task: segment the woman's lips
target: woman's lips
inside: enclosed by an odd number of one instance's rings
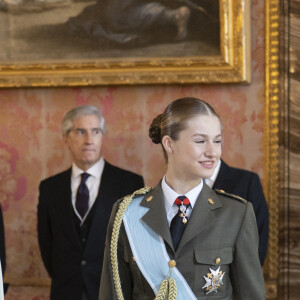
[[[215,162],[213,161],[203,161],[199,163],[204,167],[208,169],[212,169],[215,165]]]

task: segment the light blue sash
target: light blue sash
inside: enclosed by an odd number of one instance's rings
[[[133,199],[133,200],[127,209],[123,217],[123,221],[129,242],[136,262],[141,272],[153,290],[156,296],[162,280],[164,280],[169,274],[169,268],[168,263],[170,259],[165,247],[164,240],[140,219],[142,218],[149,209],[141,206],[139,206],[144,196]],[[177,300],[183,300],[189,299],[192,300],[197,300],[197,299],[185,279],[175,266],[172,270],[172,277],[176,280],[177,288]]]

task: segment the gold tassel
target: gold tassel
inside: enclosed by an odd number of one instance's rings
[[[155,300],[166,300],[164,299],[171,300],[176,300],[177,298],[177,287],[175,279],[171,277],[167,278],[169,279],[164,279],[161,283],[159,290],[155,298]]]

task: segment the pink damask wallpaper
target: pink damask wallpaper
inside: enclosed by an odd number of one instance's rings
[[[264,10],[263,1],[252,1],[252,81],[250,85],[144,86],[116,87],[41,88],[0,90],[0,202],[3,208],[6,239],[7,265],[5,280],[11,284],[5,300],[33,300],[49,299],[48,277],[41,260],[37,241],[36,222],[36,212],[38,197],[38,185],[41,180],[70,166],[71,161],[62,139],[60,131],[60,123],[63,116],[68,110],[77,105],[88,104],[95,105],[101,109],[107,121],[107,133],[104,140],[103,155],[109,162],[143,175],[147,185],[155,185],[164,173],[164,161],[160,146],[152,144],[148,136],[148,128],[152,119],[164,109],[169,102],[180,97],[187,96],[199,97],[213,105],[221,116],[223,123],[225,140],[223,158],[231,165],[256,171],[263,178],[264,78]]]

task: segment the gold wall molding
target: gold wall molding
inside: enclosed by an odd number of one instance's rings
[[[278,299],[278,283],[279,241],[278,236],[279,220],[278,216],[279,198],[279,93],[280,89],[279,84],[279,42],[280,8],[279,6],[280,0],[265,0],[265,10],[266,14],[265,23],[265,109],[265,130],[264,134],[265,158],[264,173],[265,175],[264,188],[268,203],[270,216],[268,253],[266,263],[264,267],[264,271],[266,286],[267,299]]]

